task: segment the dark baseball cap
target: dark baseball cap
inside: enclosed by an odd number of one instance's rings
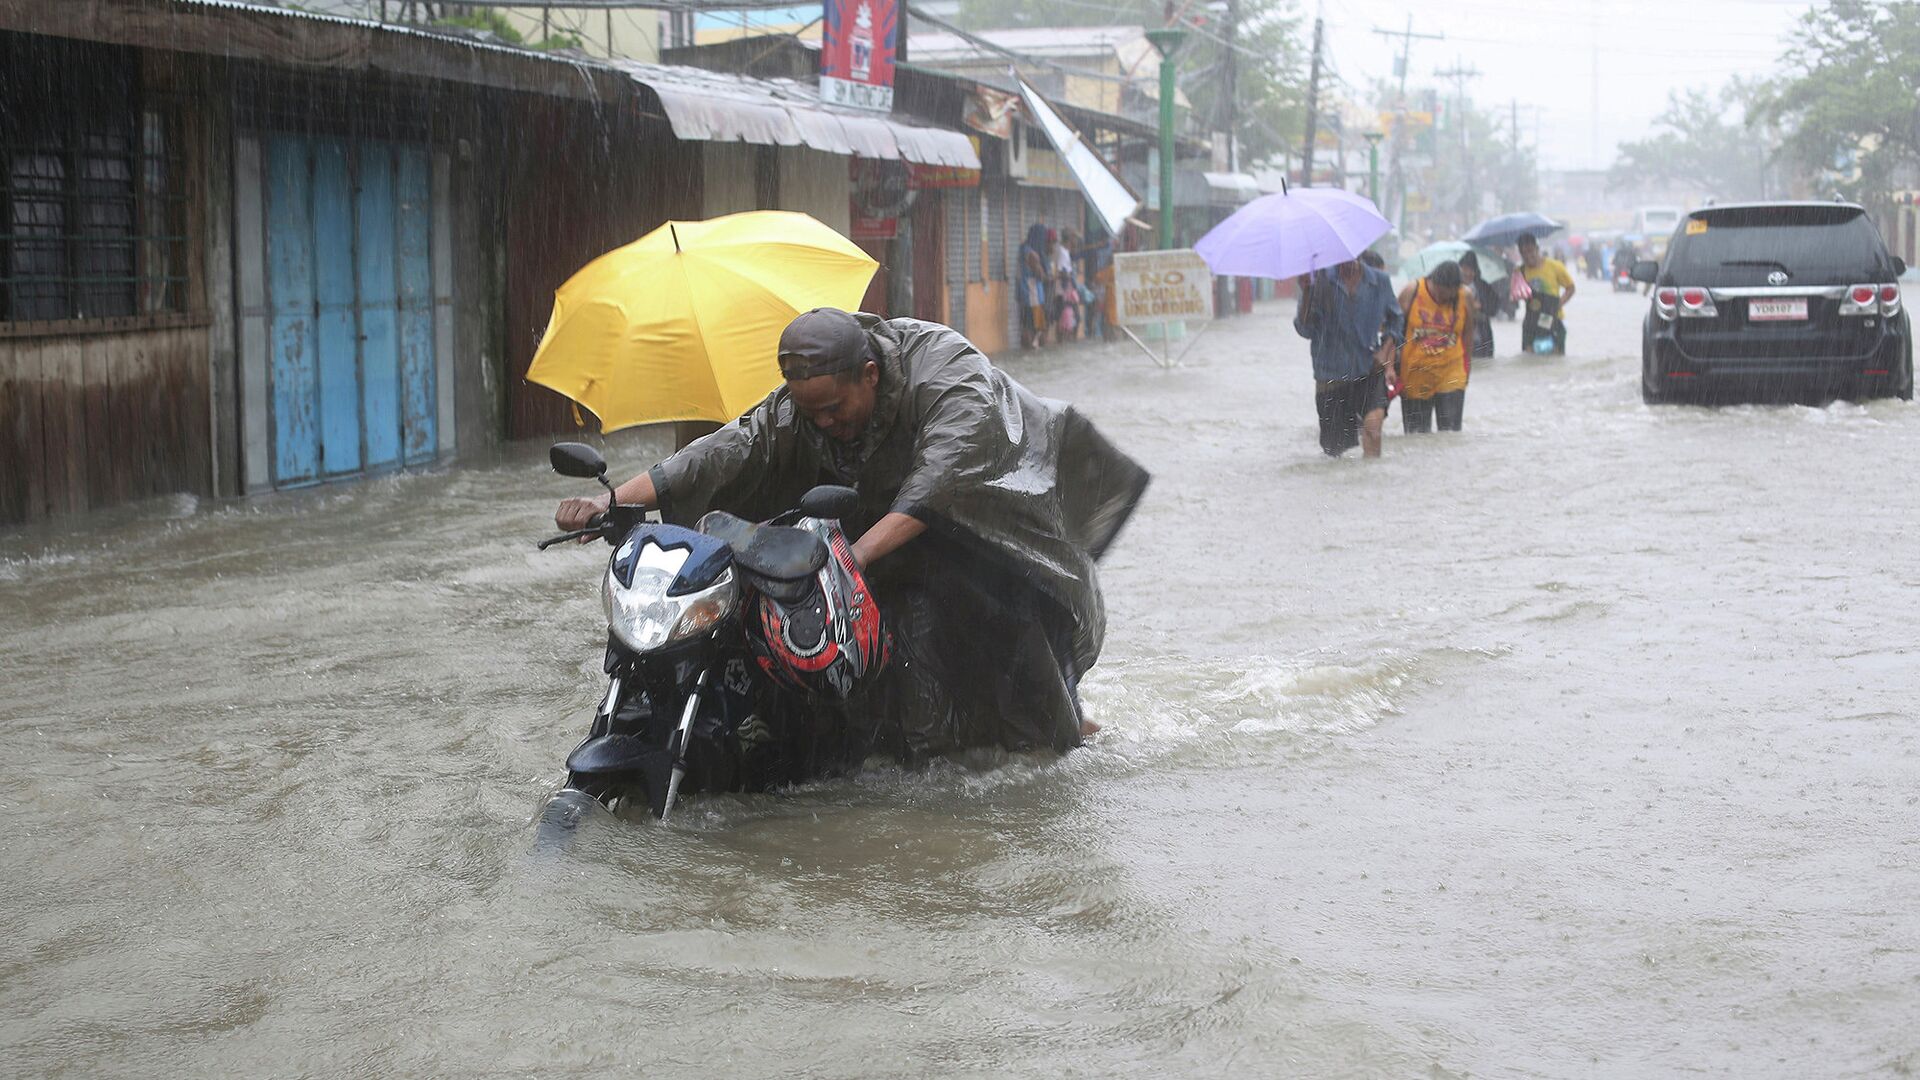
[[[778,361],[783,377],[789,380],[802,380],[850,370],[866,362],[869,357],[869,346],[866,331],[852,314],[836,308],[816,308],[796,316],[783,331],[778,345]]]

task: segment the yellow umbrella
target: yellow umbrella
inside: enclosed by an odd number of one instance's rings
[[[844,236],[804,213],[756,210],[696,222],[672,222],[587,264],[556,292],[553,314],[526,378],[557,391],[595,413],[606,432],[646,423],[686,420],[732,421],[781,383],[775,354],[780,333],[796,314],[818,306],[857,309],[878,264]]]

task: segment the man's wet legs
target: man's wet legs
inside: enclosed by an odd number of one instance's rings
[[[1382,430],[1386,413],[1385,408],[1376,408],[1366,414],[1362,420],[1361,441],[1363,456],[1369,458],[1377,458],[1381,456],[1382,440]]]

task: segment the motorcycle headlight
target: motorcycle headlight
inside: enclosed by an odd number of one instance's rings
[[[732,612],[737,594],[731,569],[726,570],[706,589],[680,596],[667,595],[678,569],[641,564],[634,568],[631,586],[622,586],[610,571],[603,581],[603,599],[609,628],[624,645],[637,652],[651,651],[669,643],[694,637],[711,630]]]

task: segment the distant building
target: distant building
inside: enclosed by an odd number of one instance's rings
[[[1636,211],[1644,206],[1666,206],[1691,209],[1705,204],[1712,194],[1699,185],[1681,183],[1611,186],[1609,171],[1601,169],[1559,170],[1541,169],[1539,173],[1540,211],[1567,223],[1570,231],[1610,230],[1633,231]]]
[[[985,47],[954,34],[914,30],[910,36],[908,53],[911,62],[958,74],[1002,80],[1009,65],[1050,100],[1150,124],[1158,124],[1159,55],[1140,26],[1105,26],[981,30],[972,36],[1033,60],[1013,61],[1005,53]],[[1184,111],[1190,106],[1184,94],[1176,92],[1176,107]],[[1082,76],[1062,68],[1085,70]]]

